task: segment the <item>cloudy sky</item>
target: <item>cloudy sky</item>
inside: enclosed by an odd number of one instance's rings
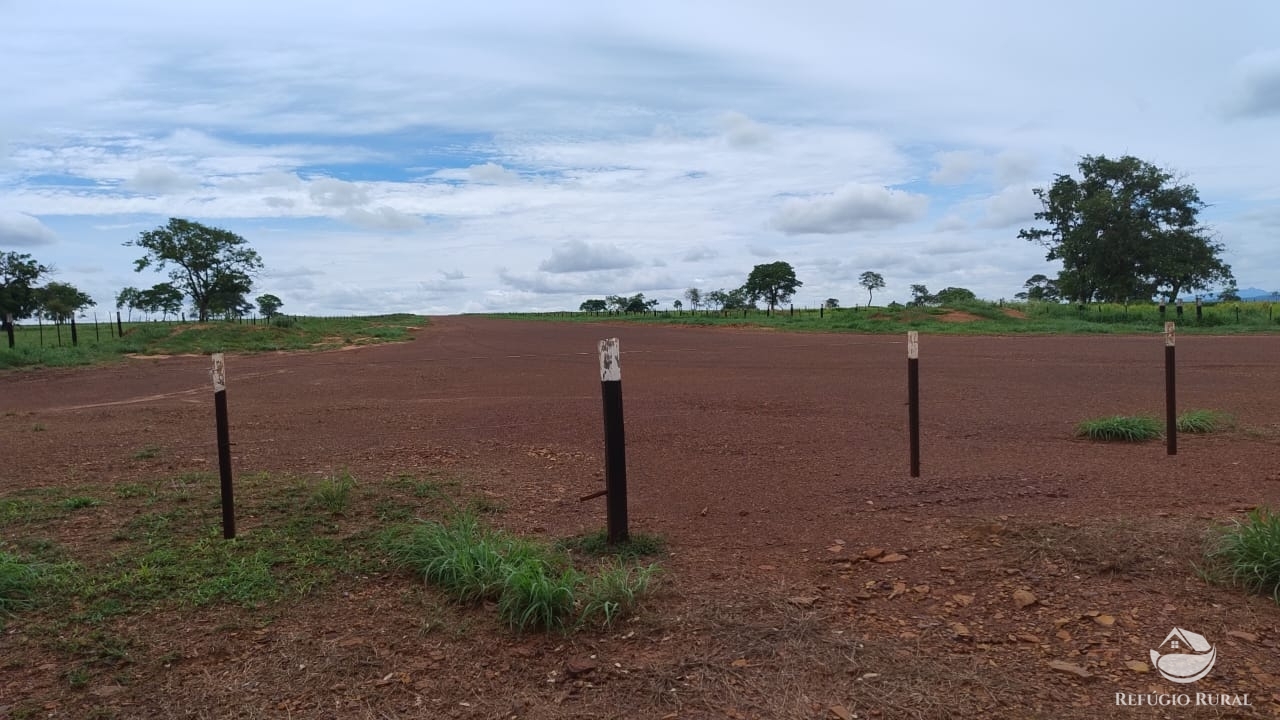
[[[856,278],[864,269],[880,272],[889,284],[876,301],[906,300],[911,283],[967,287],[990,299],[1013,297],[1029,274],[1056,272],[1039,247],[1015,237],[1038,207],[1030,190],[1072,170],[1081,154],[1131,154],[1173,170],[1198,187],[1241,287],[1280,288],[1280,3],[1254,2],[862,2],[358,2],[119,2],[0,0],[0,249],[31,253],[109,308],[123,285],[149,286],[163,278],[131,269],[138,252],[124,244],[174,215],[233,230],[258,249],[267,265],[254,290],[278,294],[289,312],[346,314],[389,311],[443,313],[572,308],[588,297],[642,292],[668,306],[686,287],[735,288],[755,264],[786,259],[804,283],[795,304],[866,302]]]

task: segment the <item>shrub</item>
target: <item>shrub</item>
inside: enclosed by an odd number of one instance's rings
[[[1157,419],[1149,416],[1117,416],[1082,421],[1077,427],[1075,435],[1094,440],[1111,441],[1140,442],[1157,438],[1161,435],[1161,425]]]
[[[1229,580],[1251,592],[1269,595],[1280,604],[1280,512],[1264,507],[1251,511],[1245,521],[1235,521],[1230,525],[1219,528],[1216,540],[1207,554],[1210,560],[1219,567]]]

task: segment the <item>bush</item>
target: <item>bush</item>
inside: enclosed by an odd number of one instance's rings
[[[1219,529],[1216,541],[1207,554],[1212,563],[1218,566],[1230,581],[1252,592],[1269,595],[1280,604],[1280,513],[1264,507],[1251,511],[1245,521],[1237,521]]]
[[[1116,416],[1084,421],[1077,426],[1076,435],[1094,440],[1109,441],[1140,442],[1157,438],[1161,435],[1161,426],[1158,420],[1149,416]]]

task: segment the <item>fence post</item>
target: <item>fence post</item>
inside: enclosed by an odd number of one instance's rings
[[[625,445],[620,362],[620,346],[617,338],[598,341],[604,416],[605,450],[606,465],[605,470],[607,527],[608,543],[612,545],[628,541],[627,495]]]
[[[1175,370],[1175,322],[1166,322],[1164,328],[1165,356],[1166,415],[1167,456],[1177,455],[1176,375]]]
[[[908,374],[909,435],[910,471],[911,477],[920,477],[919,418],[919,384],[918,331],[909,331],[907,342]]]
[[[215,352],[212,356],[213,365],[212,376],[214,389],[215,411],[217,430],[217,443],[221,489],[221,499],[224,539],[233,539],[236,533],[231,464],[231,448],[227,407],[224,354]]]
[[[78,346],[78,337],[77,328],[75,320],[74,310],[70,317],[70,323],[71,339],[73,347]]]
[[[3,328],[7,335],[8,347],[12,350],[15,346],[15,335],[13,317],[11,313],[6,313],[3,322]]]
[[[117,337],[123,337],[123,331],[120,311],[118,310],[116,314],[117,332]]]

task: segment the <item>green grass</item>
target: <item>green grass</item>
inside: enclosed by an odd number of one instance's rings
[[[575,568],[566,554],[551,546],[506,533],[483,524],[472,514],[460,514],[448,522],[426,522],[392,531],[383,540],[385,550],[395,564],[412,571],[460,602],[496,601],[500,618],[518,632],[531,629],[555,630],[592,622],[608,624],[627,611],[647,592],[656,569],[626,567],[617,562],[589,575]]]
[[[35,603],[34,598],[41,575],[41,571],[38,566],[6,552],[0,550],[0,627],[3,627],[4,616],[33,607]]]
[[[1078,424],[1076,431],[1077,436],[1100,441],[1141,442],[1161,437],[1161,424],[1156,418],[1148,416],[1117,416],[1087,420]]]
[[[59,504],[62,509],[69,511],[86,508],[95,507],[102,504],[101,501],[91,497],[80,496],[64,498]]]
[[[160,448],[155,446],[148,446],[134,453],[132,457],[136,460],[154,459],[160,454]]]
[[[289,318],[289,323],[275,322],[269,324],[260,319],[257,324],[220,321],[204,323],[150,322],[125,324],[123,337],[117,337],[103,324],[96,336],[90,324],[80,327],[79,346],[71,347],[68,333],[64,331],[62,345],[58,345],[53,328],[40,329],[28,323],[16,330],[15,349],[7,349],[7,343],[0,343],[0,369],[31,367],[65,367],[118,361],[128,354],[156,355],[203,354],[216,352],[243,353],[332,349],[346,345],[404,341],[410,339],[409,328],[426,325],[427,318],[408,314],[351,318]]]
[[[351,492],[356,484],[355,480],[346,470],[338,474],[323,480],[312,495],[312,504],[334,515],[342,514],[347,508],[350,503]]]
[[[984,335],[1027,334],[1142,334],[1162,332],[1164,320],[1177,321],[1179,334],[1280,332],[1280,303],[1240,302],[1238,319],[1234,302],[1205,306],[1202,320],[1195,319],[1194,307],[1187,307],[1184,316],[1178,319],[1172,307],[1161,317],[1155,304],[1094,304],[1081,309],[1076,306],[1033,302],[992,302],[975,300],[944,307],[906,307],[902,306],[842,308],[821,312],[815,307],[781,308],[768,315],[765,310],[707,311],[661,311],[654,313],[615,315],[572,312],[501,314],[493,316],[514,319],[580,322],[633,322],[705,326],[728,325],[755,325],[794,331],[892,333],[915,330],[938,334]],[[949,322],[957,311],[973,317],[965,322]]]
[[[1270,596],[1280,604],[1280,512],[1265,507],[1252,510],[1245,521],[1235,521],[1229,525],[1218,528],[1215,538],[1207,554],[1211,566],[1227,580],[1249,591]]]
[[[606,529],[589,534],[561,540],[558,545],[567,550],[595,557],[617,557],[629,559],[660,555],[665,552],[665,541],[662,537],[640,533],[629,533],[628,541],[614,545],[608,544],[608,535]]]
[[[1176,429],[1181,433],[1202,434],[1216,432],[1230,427],[1232,423],[1230,416],[1213,410],[1198,409],[1186,411],[1178,416],[1176,420]]]

